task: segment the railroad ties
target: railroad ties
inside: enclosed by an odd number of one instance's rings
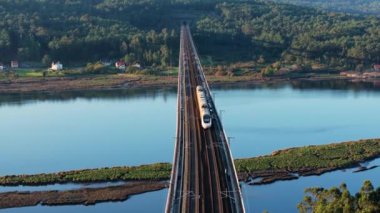
[[[207,82],[188,26],[185,24],[181,26],[178,84],[177,119],[176,141],[170,185],[165,212],[245,212],[241,192],[228,141],[211,95],[210,89]],[[202,86],[205,94],[212,121],[212,126],[206,129],[202,128],[200,110],[198,103],[196,90],[197,86]]]

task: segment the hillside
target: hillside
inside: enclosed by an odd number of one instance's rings
[[[345,12],[357,14],[363,14],[380,15],[380,1],[378,0],[333,0],[335,1],[327,0],[272,0],[275,2],[286,3],[304,6],[308,6],[315,7],[331,11],[341,12]]]
[[[182,20],[188,20],[192,27],[196,42],[205,64],[230,63],[241,61],[251,61],[263,64],[276,62],[290,64],[294,63],[301,64],[319,63],[332,67],[359,68],[380,62],[380,19],[372,17],[358,17],[341,14],[331,14],[310,8],[259,1],[244,2],[232,1],[221,3],[217,1],[153,0],[98,0],[88,1],[66,0],[49,1],[43,0],[26,0],[22,1],[0,0],[0,7],[0,48],[0,62],[6,63],[13,60],[41,62],[48,64],[53,60],[59,60],[65,63],[85,63],[102,59],[115,59],[122,58],[131,63],[137,61],[145,65],[167,65],[176,63],[178,54],[179,26]]]

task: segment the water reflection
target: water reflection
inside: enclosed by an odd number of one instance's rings
[[[72,190],[84,188],[97,188],[113,186],[117,186],[125,184],[127,182],[121,181],[117,182],[109,182],[101,183],[81,184],[68,183],[66,184],[53,184],[38,186],[0,186],[0,193],[6,192],[23,191],[28,191],[32,192],[37,191],[60,190]]]
[[[34,103],[44,101],[57,102],[61,102],[74,101],[78,99],[95,100],[99,99],[106,100],[121,100],[141,98],[150,98],[154,99],[158,97],[162,97],[165,102],[168,97],[174,94],[177,90],[173,88],[166,88],[164,89],[118,89],[110,90],[88,91],[74,91],[52,92],[41,92],[23,93],[19,93],[1,94],[0,99],[0,106],[5,105],[20,105]]]
[[[170,88],[158,89],[140,89],[136,88],[130,89],[120,89],[100,90],[78,91],[46,92],[16,93],[9,93],[1,94],[0,99],[0,106],[5,104],[8,105],[10,104],[15,105],[27,104],[31,102],[42,101],[63,101],[74,100],[78,98],[89,99],[122,99],[145,98],[155,98],[162,95],[166,100],[167,96],[177,92],[176,87],[168,87]],[[258,84],[253,82],[241,83],[238,85],[234,84],[218,85],[212,86],[216,90],[252,89],[282,89],[285,87],[291,87],[292,89],[303,90],[341,90],[366,91],[380,90],[380,80],[366,81],[330,80],[292,80],[288,82],[279,82]]]
[[[242,188],[246,210],[251,213],[262,212],[266,210],[272,213],[294,212],[298,212],[297,205],[302,199],[304,195],[304,189],[312,187],[320,187],[329,188],[340,185],[342,183],[346,183],[351,193],[355,193],[359,191],[365,180],[370,180],[376,186],[380,186],[380,168],[357,173],[353,173],[354,169],[350,169],[328,173],[320,176],[316,176],[302,177],[297,180],[275,182],[275,183],[267,185],[253,186],[242,184]],[[380,159],[370,162],[371,165],[380,165]]]
[[[1,133],[0,148],[0,175],[49,172],[86,168],[127,165],[136,165],[157,162],[171,162],[173,154],[176,112],[176,89],[171,89],[163,90],[117,90],[90,92],[73,92],[18,95],[0,95],[0,129]],[[290,147],[380,137],[378,128],[380,101],[380,88],[373,83],[364,83],[340,81],[293,81],[289,84],[247,85],[243,87],[232,86],[215,89],[217,107],[224,110],[223,117],[224,126],[228,135],[233,137],[231,145],[234,158],[240,158],[268,154],[275,150]],[[304,188],[315,186],[328,187],[346,182],[356,190],[365,179],[379,180],[379,168],[361,173],[341,172],[331,173],[318,177],[304,177],[299,180],[282,182],[264,186],[242,186],[248,212],[260,212],[266,208],[271,212],[296,212],[295,207],[302,197]],[[74,206],[70,207],[35,207],[7,210],[3,212],[119,212],[123,211],[140,212],[163,211],[167,190],[134,196],[128,202],[99,204],[93,207]],[[153,203],[148,205],[151,198]]]

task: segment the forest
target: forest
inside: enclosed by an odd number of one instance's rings
[[[356,14],[363,14],[380,15],[380,1],[378,0],[333,0],[335,1],[327,0],[273,0],[274,2],[287,3],[305,6],[310,6],[331,11],[342,12],[344,12]]]
[[[179,28],[181,21],[186,20],[190,23],[201,56],[206,64],[251,61],[260,64],[282,63],[287,64],[321,64],[333,68],[362,69],[380,61],[380,18],[372,16],[356,16],[339,13],[331,13],[305,7],[256,0],[250,1],[229,0],[225,1],[211,0],[206,1],[190,0],[93,0],[89,1],[71,0],[24,0],[20,1],[8,0],[0,0],[0,64],[14,60],[47,64],[57,60],[70,64],[93,62],[101,60],[116,60],[122,58],[131,63],[138,62],[146,66],[175,66],[178,58]]]
[[[354,195],[352,195],[348,189],[346,184],[343,183],[339,188],[335,187],[330,189],[318,188],[309,188],[305,190],[306,194],[307,194],[301,202],[299,203],[298,208],[300,213],[307,213],[309,212],[320,213],[375,213],[380,212],[380,186],[376,190],[371,182],[367,180],[363,184],[359,192]]]

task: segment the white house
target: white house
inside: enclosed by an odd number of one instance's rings
[[[136,63],[131,66],[135,68],[141,69],[143,67],[138,63]]]
[[[17,61],[11,61],[11,68],[19,68],[19,62]]]
[[[58,71],[63,69],[63,65],[59,62],[55,63],[56,62],[53,62],[50,69],[54,71]]]
[[[4,66],[1,62],[0,64],[0,71],[3,71],[4,70]]]

